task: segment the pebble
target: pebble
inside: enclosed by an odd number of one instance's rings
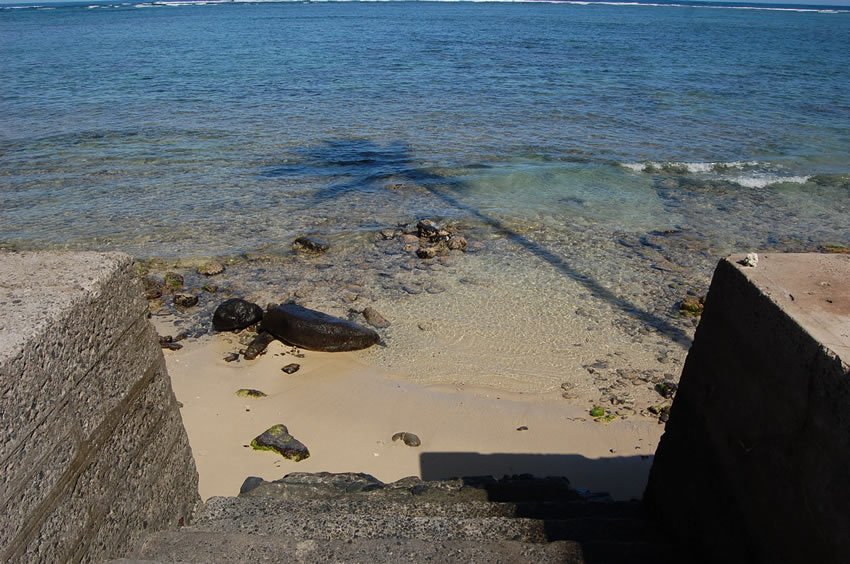
[[[417,447],[421,445],[421,442],[418,436],[412,433],[406,432],[398,432],[391,437],[394,442],[399,440],[403,441],[405,445],[412,447]]]
[[[282,367],[282,369],[281,370],[287,374],[292,374],[296,372],[300,369],[300,365],[296,363],[292,363]]]

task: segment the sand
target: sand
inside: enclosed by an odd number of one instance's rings
[[[253,361],[224,362],[225,355],[241,348],[233,334],[220,334],[184,341],[182,351],[163,351],[200,475],[201,497],[236,495],[246,476],[258,476],[271,481],[295,471],[365,472],[387,482],[412,475],[433,479],[470,475],[501,475],[518,473],[567,476],[576,488],[608,492],[616,499],[640,498],[663,426],[641,415],[605,423],[592,420],[584,403],[566,400],[558,393],[519,393],[457,385],[423,385],[364,362],[368,353],[323,353],[303,351],[303,359],[292,355],[291,348],[274,341],[266,354]],[[250,440],[277,423],[286,424],[292,435],[309,447],[311,457],[298,463],[274,453],[250,449]],[[399,431],[414,432],[422,441],[418,448],[390,440]],[[263,398],[246,398],[235,395],[240,388],[259,389],[268,395]],[[291,376],[280,369],[293,361],[302,367]],[[168,327],[159,327],[161,334],[169,334]]]

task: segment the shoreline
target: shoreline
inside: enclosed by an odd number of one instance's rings
[[[226,363],[222,358],[236,344],[236,335],[223,334],[187,341],[181,351],[163,351],[200,476],[201,498],[236,495],[244,479],[251,475],[274,481],[291,472],[366,472],[387,483],[413,474],[429,480],[469,475],[533,474],[566,476],[576,488],[609,493],[615,499],[641,498],[656,445],[664,427],[656,421],[642,416],[605,423],[595,421],[584,408],[556,394],[521,394],[470,387],[420,385],[362,362],[357,353],[321,353],[305,351],[303,358],[294,359],[286,346],[275,340],[264,355],[253,361]],[[252,450],[250,440],[279,422],[310,449],[311,457],[298,463],[273,453]],[[391,441],[396,432],[412,432],[422,440],[419,448]],[[236,391],[242,388],[259,389],[268,395],[262,398],[237,397]],[[281,372],[281,366],[298,360],[301,370],[290,375]]]

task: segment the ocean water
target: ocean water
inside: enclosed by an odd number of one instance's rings
[[[424,304],[451,329],[432,339],[432,356],[446,353],[437,364],[409,364],[424,337],[411,335],[387,365],[459,378],[471,361],[467,351],[452,358],[451,347],[470,337],[461,322],[482,311],[479,328],[507,309],[515,312],[505,331],[516,333],[518,319],[532,319],[541,337],[508,355],[494,345],[499,335],[479,330],[476,346],[497,371],[523,350],[546,361],[514,365],[510,374],[519,381],[543,374],[553,382],[597,359],[574,348],[585,337],[598,349],[621,338],[647,348],[646,332],[661,334],[645,363],[664,356],[662,340],[687,345],[693,324],[678,317],[675,302],[688,292],[703,294],[717,259],[734,251],[813,251],[826,244],[850,245],[850,9],[737,9],[715,6],[548,3],[351,2],[341,3],[225,3],[129,2],[0,7],[0,247],[123,250],[142,258],[265,257],[264,269],[246,268],[229,283],[250,294],[271,280],[286,280],[291,292],[309,280],[317,303],[346,309],[334,291],[346,285],[401,315],[414,316],[404,303]],[[410,253],[376,239],[376,231],[427,217],[453,225],[483,248],[425,270]],[[305,232],[326,238],[334,245],[321,269],[291,256],[290,243]],[[615,318],[603,331],[591,326],[606,316]],[[410,292],[418,272],[431,279]]]

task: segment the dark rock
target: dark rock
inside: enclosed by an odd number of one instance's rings
[[[317,253],[322,253],[328,250],[330,246],[328,243],[320,239],[309,237],[299,237],[292,243],[292,249],[298,252]]]
[[[239,358],[239,354],[234,352],[235,353],[230,353],[222,359],[226,362],[233,362],[238,360]]]
[[[671,381],[667,381],[660,383],[655,386],[656,391],[663,397],[667,399],[672,399],[674,396],[678,388],[677,384]]]
[[[296,461],[304,460],[310,456],[308,448],[302,443],[289,434],[287,427],[281,423],[273,426],[257,437],[251,443],[251,447],[256,450],[268,450],[276,452],[285,458]]]
[[[440,229],[436,222],[430,220],[424,219],[426,220],[420,220],[417,224],[417,233],[420,238],[429,238],[437,235]]]
[[[260,398],[267,397],[267,394],[259,390],[253,389],[241,389],[236,392],[236,395],[240,397],[253,398]]]
[[[261,355],[264,354],[269,344],[276,339],[274,336],[266,331],[262,331],[256,336],[246,348],[243,356],[247,360],[252,360]]]
[[[281,370],[287,374],[293,374],[299,370],[300,369],[300,365],[296,363],[291,363],[281,368]]]
[[[394,442],[399,440],[403,441],[405,445],[412,447],[417,447],[421,445],[421,442],[418,436],[412,433],[406,432],[398,432],[391,437]]]
[[[198,297],[196,295],[183,293],[176,293],[173,297],[173,302],[175,306],[187,308],[197,305],[198,301]]]
[[[263,319],[263,311],[260,306],[239,298],[235,298],[224,301],[220,304],[215,311],[213,317],[213,326],[216,331],[226,331],[242,329],[254,324]]]
[[[182,349],[184,346],[174,341],[174,338],[171,336],[159,336],[159,343],[161,348],[170,350],[174,351]]]
[[[421,247],[416,250],[416,254],[419,258],[426,259],[434,258],[437,254],[438,250],[436,247]]]
[[[182,275],[174,272],[166,272],[164,276],[164,286],[168,289],[172,291],[177,290],[183,287],[184,283],[184,279]]]
[[[246,478],[240,488],[239,495],[245,494],[249,492],[265,482],[262,478],[253,476],[249,476],[251,477]]]
[[[370,306],[364,309],[362,313],[367,322],[372,326],[376,328],[387,328],[392,324],[385,318],[374,308]]]
[[[151,300],[161,297],[163,292],[163,284],[151,276],[147,276],[143,278],[144,291],[146,299]]]
[[[380,341],[379,335],[373,330],[344,319],[336,317],[292,303],[287,303],[269,309],[265,315],[263,322],[264,329],[283,341],[304,349],[328,352],[352,351],[370,347]]]
[[[528,429],[528,427],[524,425],[519,427],[515,430],[520,431],[527,431]]]

